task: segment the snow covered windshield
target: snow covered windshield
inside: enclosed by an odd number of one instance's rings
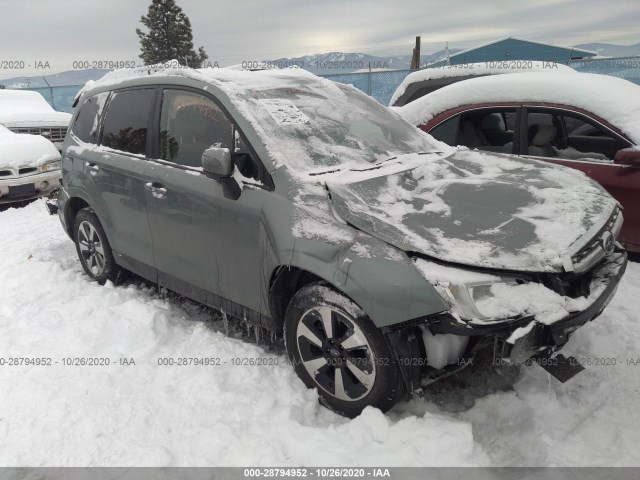
[[[294,170],[303,172],[342,165],[373,163],[401,154],[436,150],[435,142],[419,130],[402,120],[393,112],[350,86],[335,83],[311,77],[296,77],[295,82],[271,88],[250,88],[237,94],[237,99],[244,103],[243,113],[250,112],[248,116],[277,164],[285,164]]]

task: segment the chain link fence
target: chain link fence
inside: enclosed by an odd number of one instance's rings
[[[323,75],[323,77],[333,81],[352,85],[371,96],[384,105],[388,105],[391,98],[400,83],[411,73],[416,70],[405,70],[375,71],[369,72]]]
[[[63,112],[73,113],[73,109],[72,107],[75,97],[83,86],[84,85],[66,85],[64,86],[38,87],[26,87],[10,88],[17,90],[24,90],[35,91],[41,94],[44,98],[55,110]]]
[[[371,96],[384,105],[388,105],[393,93],[401,82],[411,73],[416,70],[388,70],[357,73],[331,74],[322,76],[333,81],[352,85]],[[604,74],[619,77],[640,85],[640,56],[631,57],[596,59],[570,62],[569,66],[580,72]],[[38,88],[20,87],[23,89],[37,91],[57,110],[72,113],[72,106],[75,96],[83,85],[69,85],[67,86],[37,87]]]
[[[337,82],[351,84],[374,98],[384,105],[388,105],[394,92],[399,84],[411,73],[416,70],[396,70],[394,71],[379,71],[326,75],[324,77]],[[569,62],[569,66],[580,72],[603,74],[619,77],[640,85],[640,56],[628,57],[597,59]],[[426,68],[435,68],[438,66],[434,65]]]
[[[619,77],[640,85],[640,56],[634,57],[623,57],[615,58],[595,59],[572,62],[568,65],[580,72],[602,74]]]

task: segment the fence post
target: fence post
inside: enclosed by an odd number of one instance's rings
[[[55,105],[55,100],[52,87],[51,86],[47,81],[45,77],[43,76],[42,78],[47,85],[50,91],[52,107],[55,111],[56,108]]]

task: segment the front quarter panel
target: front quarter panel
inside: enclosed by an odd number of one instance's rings
[[[312,272],[326,280],[349,297],[361,307],[380,329],[448,310],[450,308],[418,271],[406,254],[363,233],[357,232],[351,245],[332,246],[314,240],[300,239],[296,241],[292,263],[296,266]]]

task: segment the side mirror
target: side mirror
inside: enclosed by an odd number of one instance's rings
[[[224,178],[232,176],[234,168],[229,149],[216,147],[211,147],[204,151],[201,158],[202,166],[204,172],[212,175],[218,178]]]
[[[636,167],[640,167],[640,149],[636,148],[626,148],[618,151],[615,155],[614,159],[614,163],[623,165],[627,165]]]

